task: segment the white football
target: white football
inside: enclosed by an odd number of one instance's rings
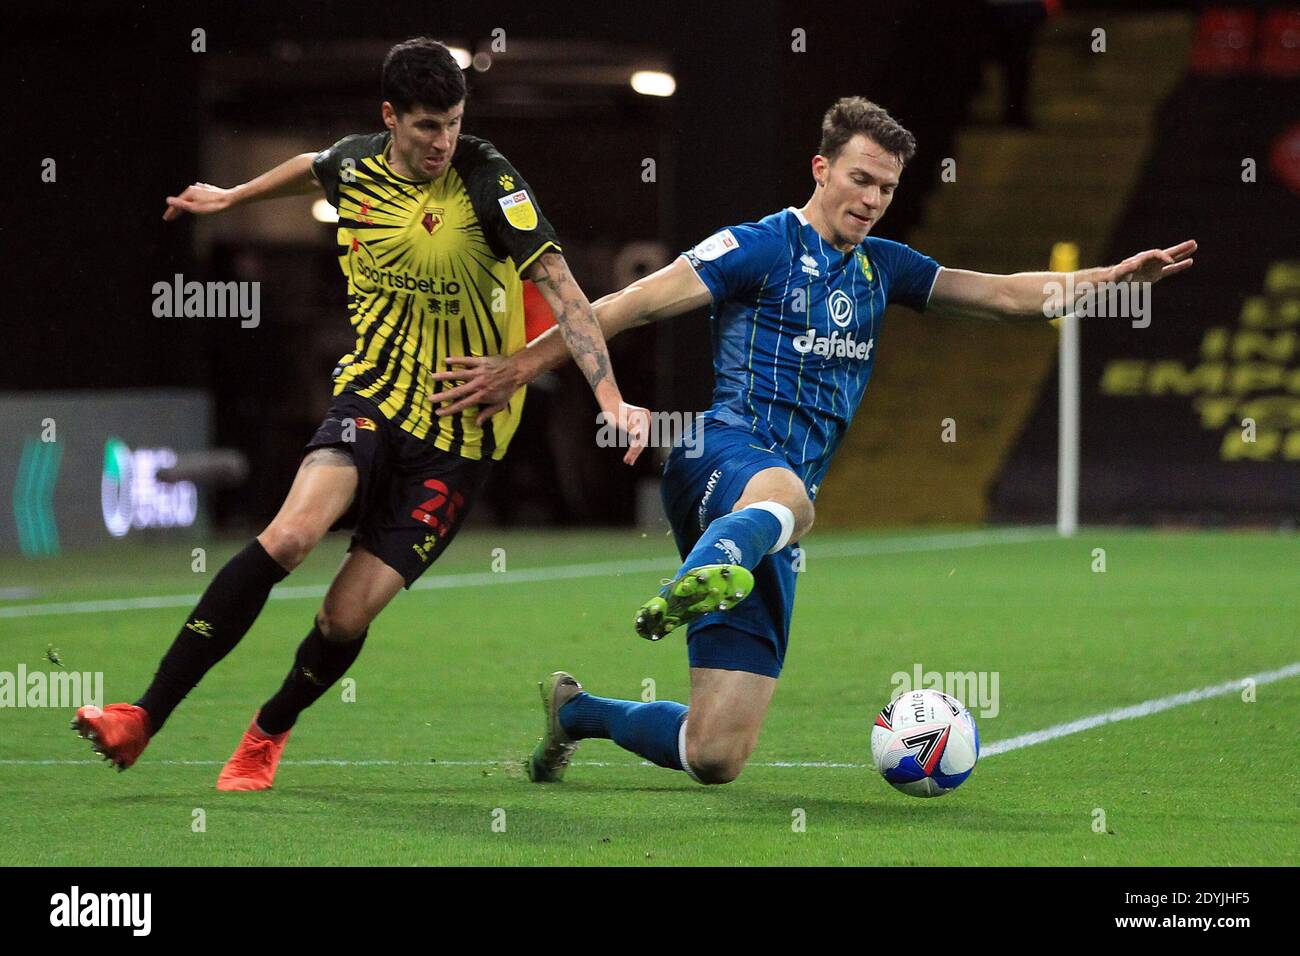
[[[940,796],[952,791],[970,775],[978,759],[979,749],[978,731],[973,717],[961,702],[949,695],[933,689],[923,689],[903,694],[893,700],[877,715],[871,736],[872,755],[875,766],[890,784],[906,794],[921,797]]]

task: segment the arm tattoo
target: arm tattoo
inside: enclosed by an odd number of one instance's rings
[[[328,446],[314,449],[305,456],[302,463],[302,468],[308,468],[320,466],[355,466],[354,457],[349,450],[335,446]]]
[[[530,270],[529,278],[548,289],[560,300],[561,307],[556,314],[556,320],[565,343],[593,390],[604,381],[613,381],[607,347],[598,322],[590,304],[573,278],[562,256],[557,253],[544,253]]]

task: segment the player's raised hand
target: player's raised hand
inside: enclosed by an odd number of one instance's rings
[[[1165,249],[1153,249],[1144,251],[1127,258],[1112,268],[1111,281],[1121,282],[1147,282],[1152,283],[1184,271],[1193,265],[1193,256],[1197,249],[1197,243],[1193,240],[1188,240]]]
[[[508,357],[497,355],[484,356],[448,356],[445,361],[447,370],[433,373],[432,378],[435,382],[459,382],[455,387],[436,393],[435,400],[442,405],[435,413],[442,417],[458,414],[470,406],[481,406],[482,410],[476,418],[476,423],[480,426],[494,415],[505,409],[511,398],[523,383],[519,379],[515,368]]]
[[[621,433],[626,436],[627,448],[623,461],[627,465],[633,465],[650,442],[652,433],[651,426],[651,412],[645,408],[620,401],[618,426]]]
[[[177,218],[184,212],[199,215],[217,213],[232,206],[234,190],[214,186],[204,183],[194,183],[188,187],[178,196],[166,196],[167,208],[162,216],[166,222]]]

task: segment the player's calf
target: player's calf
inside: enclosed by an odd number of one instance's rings
[[[340,448],[318,448],[308,453],[298,471],[289,494],[272,524],[222,567],[214,577],[163,658],[151,684],[137,704],[148,713],[153,735],[160,731],[173,710],[201,679],[241,641],[264,606],[273,587],[300,563],[331,526],[349,507],[359,482],[351,454]]]
[[[151,684],[136,703],[149,713],[152,735],[159,732],[174,709],[212,667],[225,657],[243,638],[262,609],[273,587],[289,573],[254,539],[219,570],[184,623],[161,661]]]
[[[293,665],[277,693],[264,703],[256,720],[257,726],[269,736],[277,737],[293,727],[301,713],[313,704],[348,671],[359,655],[364,645],[367,629],[363,629],[359,635],[349,640],[338,640],[326,637],[322,632],[318,618],[317,624],[298,647]]]

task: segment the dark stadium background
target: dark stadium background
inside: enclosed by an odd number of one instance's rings
[[[820,115],[834,97],[857,92],[879,101],[916,134],[921,146],[880,234],[907,241],[981,89],[984,65],[998,45],[989,10],[983,2],[725,3],[120,3],[26,3],[6,11],[6,200],[3,218],[7,348],[4,389],[19,391],[180,387],[206,390],[213,400],[212,444],[246,453],[254,480],[215,495],[212,516],[227,531],[256,528],[273,513],[289,484],[300,448],[322,415],[333,361],[348,348],[343,283],[331,251],[333,227],[307,221],[286,242],[254,232],[201,238],[195,222],[162,223],[163,197],[209,174],[211,143],[275,135],[323,148],[346,133],[378,128],[379,62],[388,44],[418,33],[477,48],[500,26],[510,47],[486,72],[472,71],[466,130],[493,140],[532,183],[591,299],[618,288],[615,256],[632,243],[659,242],[670,256],[720,227],[805,201]],[[477,519],[496,522],[619,524],[635,520],[638,480],[655,474],[649,455],[634,472],[621,467],[617,451],[592,446],[594,405],[572,367],[531,392],[522,429]],[[628,398],[661,409],[703,409],[712,379],[706,325],[695,315],[624,335],[612,345],[617,372]],[[151,316],[152,285],[178,272],[203,279],[258,278],[263,282],[262,327]],[[1195,18],[1202,4],[1065,2],[1064,11],[1106,17],[1181,10]],[[665,100],[635,94],[623,78],[636,65],[670,70],[678,92]],[[1193,203],[1123,238],[1181,241]],[[997,517],[1040,516],[1051,495],[1024,502],[1011,488]],[[1293,194],[1253,224],[1266,235],[1295,210]],[[1225,94],[1249,111],[1255,79],[1237,77],[1238,87]],[[37,164],[43,156],[58,157],[58,184],[40,184]],[[791,28],[805,28],[813,54],[791,55]],[[1262,485],[1295,489],[1294,462]],[[192,28],[206,29],[207,53],[190,53]],[[644,157],[656,158],[657,183],[641,181]],[[1027,475],[1054,455],[1048,440]],[[1037,407],[1051,421],[1049,392]],[[1295,93],[1295,79],[1269,94]]]

